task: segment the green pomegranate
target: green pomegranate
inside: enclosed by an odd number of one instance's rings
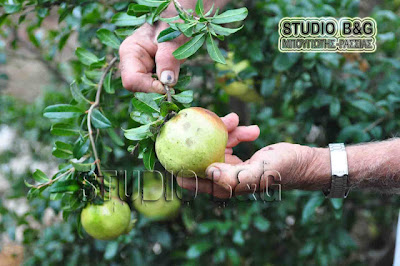
[[[180,207],[181,203],[179,199],[176,194],[171,191],[171,186],[168,185],[164,186],[162,179],[156,179],[157,174],[150,172],[145,172],[144,176],[143,195],[140,193],[137,198],[133,200],[133,205],[137,211],[146,217],[152,220],[157,221],[163,221],[172,219],[176,217],[179,212]]]
[[[106,190],[105,194],[104,199],[107,200],[113,197],[117,197],[122,200],[126,200],[125,187],[125,181],[123,178],[119,178],[111,176],[106,173],[103,173],[105,177],[104,180],[104,186]]]
[[[210,164],[217,162],[224,162],[225,150],[228,137],[228,133],[225,125],[219,117],[214,113],[208,110],[198,107],[193,107],[182,110],[165,124],[157,137],[155,147],[156,153],[159,160],[166,170],[178,176],[184,177],[205,176],[205,171]]]
[[[89,204],[82,210],[81,215],[81,223],[86,232],[93,237],[100,240],[110,240],[115,238],[122,234],[129,232],[131,228],[131,212],[128,204],[120,199],[114,197],[110,200],[106,201],[101,205]]]

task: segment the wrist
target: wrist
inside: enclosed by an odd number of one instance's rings
[[[331,175],[330,156],[330,152],[328,148],[314,148],[306,147],[309,149],[307,159],[306,166],[306,170],[304,176],[304,186],[306,186],[301,189],[314,190],[320,190],[329,189],[331,182]]]

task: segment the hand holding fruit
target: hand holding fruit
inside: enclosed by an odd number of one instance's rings
[[[280,184],[283,189],[290,189],[299,188],[309,190],[317,190],[325,188],[329,185],[329,166],[324,169],[323,164],[319,161],[326,161],[328,154],[324,154],[325,150],[312,148],[295,144],[285,143],[278,143],[264,148],[255,153],[250,159],[244,162],[230,153],[226,154],[226,163],[215,163],[209,166],[207,170],[207,179],[198,179],[196,185],[196,180],[187,178],[177,178],[178,184],[185,189],[196,190],[201,193],[207,193],[220,198],[229,198],[235,195],[249,194],[260,191],[265,191],[266,187],[270,186],[275,183]],[[230,135],[231,142],[235,140],[239,142],[240,138]],[[247,128],[241,130],[250,130]]]

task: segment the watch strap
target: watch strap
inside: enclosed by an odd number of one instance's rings
[[[349,192],[348,179],[348,169],[347,154],[345,149],[345,145],[342,143],[334,143],[329,145],[330,152],[331,170],[331,174],[332,178],[331,185],[330,189],[323,193],[329,198],[346,198]]]

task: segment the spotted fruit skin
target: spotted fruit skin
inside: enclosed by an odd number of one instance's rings
[[[221,119],[214,113],[206,109],[198,107],[193,107],[182,110],[162,127],[160,133],[157,137],[155,147],[156,153],[159,160],[166,170],[178,176],[185,177],[205,177],[205,171],[210,164],[217,162],[224,162],[224,155],[228,137],[228,133],[225,125]]]

